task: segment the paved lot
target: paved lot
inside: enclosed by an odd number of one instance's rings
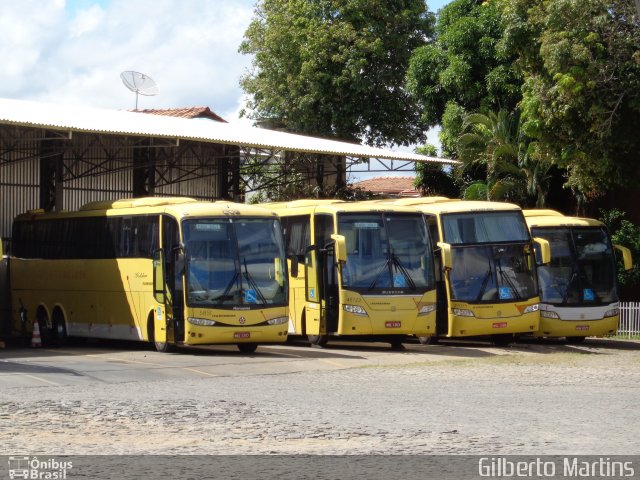
[[[436,346],[408,345],[404,351],[391,351],[386,344],[335,343],[328,349],[309,348],[302,343],[260,348],[254,355],[241,354],[233,347],[186,349],[177,354],[160,354],[141,344],[99,343],[54,349],[11,349],[0,351],[0,450],[8,454],[216,454],[301,453],[318,454],[369,453],[570,454],[640,454],[640,417],[637,413],[640,400],[640,342],[592,340],[577,348],[556,342],[533,342],[502,348],[474,342],[454,342]]]

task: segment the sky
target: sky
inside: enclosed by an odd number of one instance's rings
[[[240,122],[239,113],[245,100],[239,84],[239,78],[251,68],[251,57],[237,52],[243,35],[253,16],[255,0],[0,0],[0,98],[7,98],[113,109],[134,109],[136,95],[125,87],[120,78],[121,71],[132,70],[146,74],[158,84],[159,96],[139,96],[138,108],[170,108],[207,106],[229,122]],[[430,11],[435,11],[450,0],[433,0],[428,2]],[[436,132],[430,132],[429,143],[437,143]]]

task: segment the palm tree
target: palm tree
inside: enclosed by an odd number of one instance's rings
[[[486,182],[477,182],[467,187],[468,193],[464,198],[476,198],[485,191],[487,200],[508,200],[531,204],[531,199],[535,199],[535,206],[542,207],[545,203],[545,199],[549,186],[549,169],[551,165],[537,151],[537,144],[525,135],[521,128],[519,112],[511,113],[501,110],[496,113],[490,112],[486,115],[478,113],[467,114],[463,126],[463,133],[458,140],[459,155],[465,167],[481,165],[486,169]]]

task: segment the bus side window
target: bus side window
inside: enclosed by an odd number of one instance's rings
[[[299,263],[304,263],[306,248],[311,244],[310,231],[310,215],[301,215],[282,218],[283,231],[285,239],[285,245],[287,257],[296,256]]]

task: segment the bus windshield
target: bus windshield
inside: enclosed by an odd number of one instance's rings
[[[288,299],[284,279],[285,272],[284,247],[281,240],[279,221],[271,218],[208,218],[184,220],[183,225],[185,256],[187,260],[186,269],[187,304],[191,306],[255,306],[285,304]]]
[[[530,236],[523,216],[520,210],[513,211],[496,211],[470,212],[455,214],[446,214],[442,216],[444,241],[452,245],[461,244],[496,243],[503,242],[530,242]]]
[[[541,296],[542,301],[559,305],[584,304],[608,304],[616,301],[617,297],[615,285],[616,271],[613,252],[606,231],[602,228],[576,228],[563,227],[559,228],[532,228],[532,234],[549,240],[552,254],[550,265],[538,267]]]
[[[508,245],[499,245],[469,246],[459,246],[454,248],[452,254],[453,266],[449,274],[452,300],[464,301],[473,303],[480,302],[510,302],[532,298],[538,294],[531,265],[532,261],[528,252],[529,244],[514,244]]]
[[[430,241],[423,216],[419,214],[369,213],[344,213],[338,215],[338,233],[346,237],[347,253],[347,262],[342,271],[343,287],[366,292],[392,288],[397,290],[424,291],[434,288],[433,262]]]

